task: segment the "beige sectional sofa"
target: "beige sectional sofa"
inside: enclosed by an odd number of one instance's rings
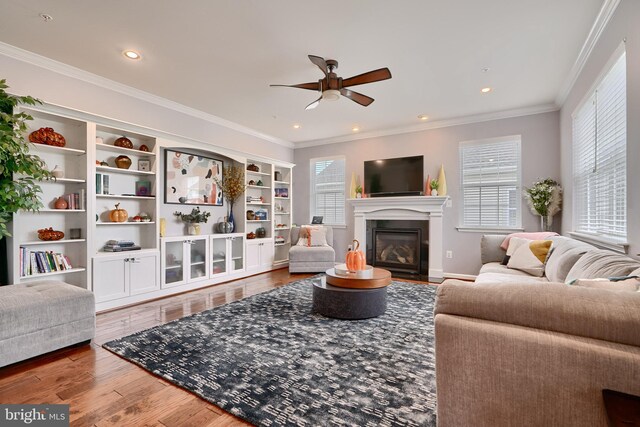
[[[553,237],[553,250],[547,258],[545,276],[537,278],[499,264],[504,252],[498,248],[505,236],[485,236],[482,240],[483,267],[475,283],[449,280],[439,286],[435,313],[436,372],[439,426],[607,426],[607,416],[601,390],[609,389],[640,396],[640,291],[597,289],[563,284],[574,279],[634,275],[640,274],[640,262],[566,237]]]

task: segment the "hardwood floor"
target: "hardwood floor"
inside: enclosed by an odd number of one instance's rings
[[[218,426],[251,425],[186,391],[171,384],[124,360],[101,347],[107,341],[269,290],[312,275],[308,274],[289,274],[287,268],[271,272],[162,299],[139,305],[99,314],[96,321],[96,336],[91,345],[61,350],[0,369],[0,403],[69,404],[71,426]]]

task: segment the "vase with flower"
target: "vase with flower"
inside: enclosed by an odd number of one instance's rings
[[[562,193],[562,189],[558,182],[549,178],[536,181],[530,188],[525,188],[524,196],[532,212],[540,216],[541,227],[542,231],[551,231],[553,220],[553,216],[561,211]]]
[[[188,231],[187,229],[189,235],[199,235],[201,231],[200,227],[200,223],[206,223],[208,219],[211,214],[210,212],[202,212],[199,207],[195,207],[197,208],[192,209],[191,213],[187,214],[177,211],[173,214],[178,217],[183,221],[188,224]]]
[[[217,185],[222,191],[228,207],[227,222],[231,223],[231,232],[235,232],[235,224],[233,214],[233,206],[235,201],[244,193],[246,188],[245,179],[244,168],[239,166],[231,165],[223,168],[222,179],[214,178],[214,180]]]

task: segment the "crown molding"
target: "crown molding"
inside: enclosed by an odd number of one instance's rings
[[[556,111],[561,108],[555,104],[544,104],[540,105],[509,110],[466,116],[436,121],[429,123],[400,128],[387,129],[383,130],[340,136],[329,138],[295,143],[295,149],[305,148],[365,139],[369,139],[401,134],[417,132],[435,129],[482,122],[544,113]]]
[[[581,73],[606,27],[610,21],[621,0],[605,0],[595,21],[570,72],[562,86],[558,95],[555,102],[559,107],[563,105]]]
[[[279,145],[289,148],[294,148],[294,143],[269,135],[216,116],[141,90],[133,87],[122,84],[106,78],[72,66],[8,44],[0,41],[0,54],[52,71],[65,76],[86,82],[102,88],[126,95],[143,101],[181,113],[245,134]]]

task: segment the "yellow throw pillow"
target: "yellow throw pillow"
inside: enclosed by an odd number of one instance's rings
[[[508,268],[517,269],[537,277],[542,277],[544,274],[545,263],[553,242],[550,240],[533,240],[519,245],[512,254],[507,265]]]

